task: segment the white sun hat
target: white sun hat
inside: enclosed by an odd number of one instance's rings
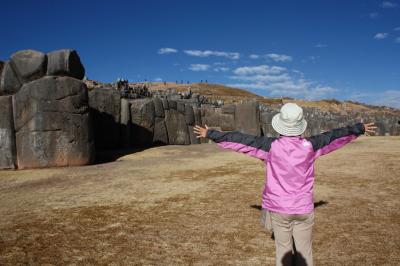
[[[281,108],[280,112],[273,117],[272,122],[272,126],[275,131],[282,135],[287,136],[297,136],[303,134],[307,126],[307,122],[303,117],[303,111],[301,107],[294,103],[285,103]]]

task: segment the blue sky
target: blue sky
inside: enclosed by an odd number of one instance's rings
[[[285,96],[308,99],[336,98],[342,100],[353,100],[380,105],[386,105],[400,108],[400,0],[392,1],[343,1],[269,1],[241,0],[164,1],[160,0],[132,1],[55,1],[51,0],[31,1],[3,1],[1,2],[2,28],[0,47],[0,60],[7,60],[13,52],[23,49],[34,49],[46,52],[63,48],[72,48],[78,50],[89,78],[106,82],[114,81],[118,77],[124,77],[132,81],[180,80],[195,82],[206,79],[210,83],[220,83],[247,89],[261,95],[276,97]]]

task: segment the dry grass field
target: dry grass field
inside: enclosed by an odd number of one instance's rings
[[[13,171],[0,171],[0,265],[274,265],[274,244],[270,234],[262,229],[259,222],[259,208],[264,179],[263,161],[222,149],[213,144],[202,144],[189,146],[168,146],[151,148],[121,157],[111,162],[82,167]],[[315,202],[319,202],[316,212],[313,248],[316,265],[400,265],[400,137],[362,137],[343,148],[319,159],[316,164]]]

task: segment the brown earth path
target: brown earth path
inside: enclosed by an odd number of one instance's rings
[[[156,147],[122,157],[116,161],[93,166],[15,171],[0,171],[0,265],[274,265],[274,244],[269,234],[259,226],[259,207],[264,177],[263,161],[221,149],[212,143],[201,145]],[[315,202],[323,203],[316,209],[316,224],[314,228],[314,256],[316,265],[400,265],[400,239],[400,137],[362,137],[343,148],[319,159],[316,166]]]

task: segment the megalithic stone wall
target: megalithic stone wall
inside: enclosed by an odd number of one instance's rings
[[[134,100],[121,98],[120,91],[109,88],[96,88],[89,91],[82,81],[85,71],[78,54],[72,50],[59,50],[46,54],[31,50],[15,52],[7,62],[0,61],[0,168],[30,168],[75,165],[83,165],[92,162],[95,156],[95,149],[104,150],[134,147],[148,147],[156,145],[176,145],[197,144],[208,140],[196,138],[193,129],[195,125],[214,127],[226,131],[234,130],[254,135],[277,136],[271,125],[272,117],[279,112],[280,106],[275,105],[267,106],[254,101],[225,105],[217,102],[212,104],[203,97],[186,98],[176,93],[164,94]],[[368,112],[354,111],[325,111],[315,108],[303,107],[305,117],[309,125],[304,135],[308,136],[357,122],[362,119],[366,122],[374,122],[378,125],[377,135],[400,135],[399,112],[394,110],[388,111],[384,108],[370,108]]]
[[[362,120],[365,122],[374,122],[378,128],[375,135],[380,136],[390,135],[393,136],[400,135],[400,124],[398,123],[400,115],[400,111],[394,112],[371,112],[349,111],[345,113],[338,113],[321,110],[317,108],[307,107],[303,107],[304,116],[308,123],[307,128],[304,134],[306,136],[310,136],[331,130],[335,128],[342,127],[356,123]],[[262,130],[262,134],[266,136],[275,136],[279,135],[273,130],[271,124],[272,117],[279,112],[280,106],[261,106],[260,117],[260,123]]]
[[[84,69],[76,52],[72,50],[59,50],[46,54],[31,50],[22,50],[11,55],[11,59],[4,64],[0,79],[0,95],[12,95],[13,101],[12,111],[15,131],[16,162],[18,169],[31,168],[76,165],[84,165],[93,161],[94,155],[94,146],[93,135],[88,103],[88,93],[86,85],[81,80],[84,75]],[[2,148],[4,144],[3,137],[0,141]],[[1,121],[7,116],[2,115]]]

